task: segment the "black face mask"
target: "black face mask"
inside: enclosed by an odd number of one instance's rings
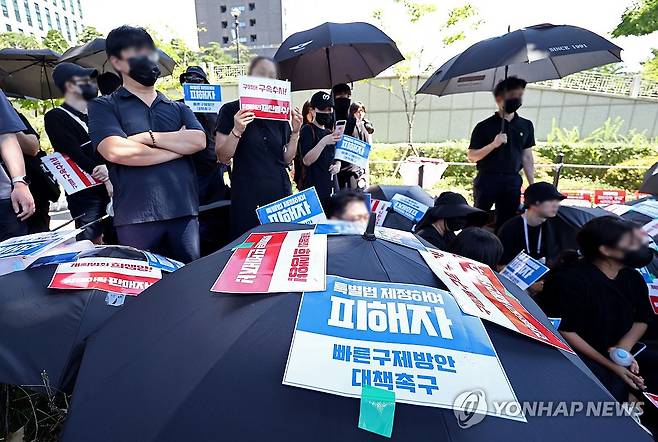
[[[82,84],[78,85],[81,92],[82,98],[86,101],[90,101],[98,96],[98,85],[91,83]]]
[[[621,261],[624,265],[629,267],[636,268],[641,268],[651,263],[653,258],[654,254],[652,249],[646,246],[643,246],[636,250],[626,251],[624,256]]]
[[[449,218],[445,220],[446,224],[446,226],[450,231],[454,232],[462,230],[467,226],[467,222],[466,219],[462,218]]]
[[[522,100],[519,98],[512,98],[508,99],[504,99],[504,109],[505,113],[510,114],[516,112],[522,105]]]
[[[331,113],[324,113],[316,112],[316,117],[315,115],[316,122],[320,125],[326,127],[324,128],[328,128],[331,126],[332,120],[333,118]]]
[[[351,99],[346,97],[341,97],[339,98],[335,98],[334,100],[336,116],[338,120],[346,120],[348,116],[349,109],[351,104]]]
[[[158,64],[152,61],[145,55],[131,57],[128,61],[130,70],[128,74],[131,78],[144,86],[150,87],[154,85],[160,75],[161,72]]]

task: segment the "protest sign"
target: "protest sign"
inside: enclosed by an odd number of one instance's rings
[[[623,204],[610,204],[612,205],[605,206],[604,209],[613,213],[620,216],[632,209],[632,206],[627,205]]]
[[[626,190],[604,190],[598,189],[594,191],[594,203],[598,205],[624,204],[626,200]]]
[[[217,84],[207,84],[183,83],[184,103],[195,113],[218,113],[222,103],[221,85]]]
[[[149,266],[146,262],[129,259],[98,257],[80,258],[75,262],[59,264],[48,287],[55,289],[96,289],[119,294],[136,296],[156,282],[160,280],[162,275],[160,269]]]
[[[60,245],[74,241],[77,234],[81,232],[80,228],[75,230],[46,232],[21,236],[8,239],[0,243],[0,275],[1,275],[25,269],[35,261],[48,250]]]
[[[334,159],[348,162],[364,169],[368,167],[368,159],[371,147],[370,144],[357,138],[345,135],[344,134],[336,145],[336,149]]]
[[[365,231],[367,227],[367,224],[363,223],[335,220],[328,220],[315,226],[315,234],[340,235],[362,235]]]
[[[372,197],[370,193],[363,193],[364,201],[368,210],[368,211],[372,211]]]
[[[501,274],[517,285],[520,289],[525,290],[545,275],[549,270],[549,268],[537,260],[528,255],[522,251],[509,263],[505,267],[502,271]]]
[[[305,224],[317,224],[327,220],[315,188],[312,187],[305,190],[260,207],[255,210],[261,224],[265,224],[277,222],[281,222]]]
[[[463,313],[449,292],[434,288],[416,285],[356,280],[327,275],[327,289],[321,292],[304,293],[301,300],[283,381],[287,385],[349,397],[360,398],[363,385],[386,389],[395,392],[395,402],[460,410],[454,399],[461,393],[479,387],[500,401],[518,402],[480,318]],[[521,413],[512,416],[500,414],[489,402],[486,414],[525,421]]]
[[[243,243],[252,245],[236,249],[211,289],[214,292],[237,293],[266,293],[316,291],[325,289],[327,245],[327,235],[315,235],[312,230],[301,230],[297,231],[263,233],[251,233]]]
[[[238,81],[238,88],[240,108],[253,111],[257,118],[289,121],[290,118],[291,108],[291,82],[259,77],[241,76]]]
[[[386,216],[391,205],[391,203],[387,201],[375,199],[371,199],[371,212],[376,215],[376,223],[375,221],[376,226],[382,226],[386,218]]]
[[[67,195],[70,195],[94,186],[102,184],[102,182],[97,180],[85,171],[80,168],[75,162],[66,155],[58,152],[42,157],[41,161],[57,181],[64,189]]]
[[[513,296],[509,295],[490,267],[478,262],[435,249],[420,252],[430,268],[442,281],[448,288],[461,308],[465,313],[485,319],[539,341],[569,352],[573,353],[569,346],[564,343],[550,330],[528,312]]]
[[[153,267],[163,270],[167,272],[174,272],[185,265],[181,262],[153,253],[147,251],[143,251],[143,253],[147,259],[148,264]]]
[[[658,279],[654,279],[651,283],[647,283],[649,301],[651,305],[654,314],[658,315]]]
[[[82,241],[69,242],[53,247],[40,254],[36,260],[29,265],[29,268],[33,268],[45,265],[51,265],[75,261],[81,253],[95,248],[95,246],[90,240],[80,240]]]
[[[375,226],[375,236],[380,239],[417,250],[426,250],[425,246],[422,243],[413,233],[396,229],[378,226]]]
[[[568,198],[561,203],[565,205],[587,207],[592,207],[592,192],[587,190],[569,190],[565,191],[560,192]]]
[[[631,210],[642,214],[654,219],[658,219],[658,201],[654,200],[646,200],[635,204],[631,206]]]
[[[428,209],[429,207],[413,199],[400,194],[395,194],[390,201],[392,210],[408,219],[417,223],[422,217]]]
[[[647,392],[643,392],[643,395],[649,400],[651,404],[658,408],[658,395],[656,394],[651,393]]]
[[[658,219],[656,219],[642,226],[642,230],[650,237],[655,237],[658,233]]]

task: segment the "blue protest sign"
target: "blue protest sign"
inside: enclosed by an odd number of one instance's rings
[[[303,294],[283,380],[283,384],[360,399],[364,385],[385,389],[394,392],[396,402],[461,410],[454,398],[476,384],[498,399],[518,403],[486,331],[480,319],[463,313],[450,293],[436,288],[416,285],[356,280],[327,275],[327,290]],[[522,413],[509,414],[490,405],[485,413],[512,419],[526,421]]]
[[[203,84],[183,83],[184,102],[194,113],[217,113],[221,107],[222,101],[221,86],[217,84]]]
[[[367,224],[352,222],[337,220],[328,220],[315,226],[315,234],[340,235],[362,235],[365,231],[367,227]]]
[[[654,200],[646,200],[641,202],[640,202],[631,206],[631,210],[645,215],[654,219],[658,219],[658,201]]]
[[[642,276],[645,282],[645,283],[649,284],[653,283],[654,279],[655,279],[653,275],[649,270],[647,267],[643,267],[639,269],[637,269],[638,271]]]
[[[364,200],[369,211],[372,211],[372,197],[370,193],[364,193],[363,196],[364,196]]]
[[[429,207],[413,199],[400,194],[395,194],[390,201],[392,210],[408,219],[417,223],[429,208]]]
[[[314,186],[303,191],[281,199],[272,203],[259,207],[256,211],[259,220],[261,224],[280,222],[306,224],[316,224],[326,221],[326,217]]]
[[[561,323],[562,318],[553,318],[549,317],[546,319],[548,319],[556,330],[558,330]]]
[[[546,274],[549,270],[549,268],[537,260],[528,255],[522,251],[502,270],[501,274],[516,284],[520,289],[525,290]]]
[[[157,268],[169,272],[173,272],[185,265],[181,262],[153,253],[147,251],[143,251],[143,253],[147,259],[148,263],[151,267]]]
[[[344,134],[336,145],[336,149],[334,159],[344,161],[365,169],[368,165],[368,159],[371,147],[370,144],[357,138],[345,135]]]

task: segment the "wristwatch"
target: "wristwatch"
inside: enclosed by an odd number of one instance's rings
[[[12,188],[14,186],[18,183],[22,183],[26,185],[28,185],[27,177],[24,175],[22,176],[18,176],[11,179]]]

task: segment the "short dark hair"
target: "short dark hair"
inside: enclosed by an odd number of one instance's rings
[[[132,48],[138,49],[145,48],[155,49],[156,47],[152,38],[148,32],[142,27],[135,27],[127,25],[122,25],[109,32],[106,39],[106,53],[108,57],[113,56],[120,57],[121,51],[125,49]]]
[[[602,216],[592,219],[584,224],[580,231],[576,234],[576,240],[578,244],[580,253],[585,261],[590,262],[602,257],[601,253],[599,249],[602,246],[615,247],[624,235],[631,232],[637,227],[633,222],[614,216]]]
[[[346,94],[351,96],[351,89],[349,85],[345,83],[341,83],[334,85],[332,88],[332,93],[334,97],[338,95]]]
[[[495,87],[493,93],[495,97],[502,96],[505,92],[521,88],[525,89],[527,82],[526,80],[519,78],[515,76],[511,76],[499,82]]]
[[[327,214],[329,218],[338,217],[342,216],[349,204],[353,202],[361,202],[365,204],[364,193],[357,191],[347,189],[349,190],[342,190],[334,194],[328,201]]]
[[[275,66],[277,73],[277,78],[278,76],[278,66],[276,62],[273,58],[266,56],[259,55],[252,58],[248,66],[247,75],[251,75],[253,70],[257,64],[258,64],[262,61],[267,61],[272,62]]]
[[[117,89],[122,85],[122,79],[118,75],[108,71],[102,74],[97,77],[97,82],[101,95],[109,95]]]
[[[482,263],[494,268],[499,264],[503,254],[503,245],[496,235],[485,229],[477,227],[469,227],[462,230],[452,242],[449,248],[450,252]]]

